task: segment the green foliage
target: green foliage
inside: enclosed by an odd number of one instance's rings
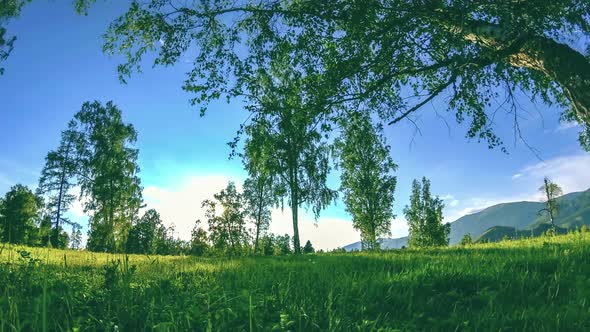
[[[208,237],[206,232],[200,225],[201,221],[197,220],[191,234],[190,250],[190,254],[196,256],[202,256],[206,254],[209,249],[209,244]]]
[[[396,184],[396,177],[391,174],[397,167],[393,162],[390,156],[389,146],[386,145],[381,126],[373,126],[368,115],[360,112],[352,112],[347,118],[341,140],[337,144],[340,153],[341,181],[341,189],[344,193],[344,200],[347,212],[352,215],[354,228],[360,230],[362,242],[364,249],[374,250],[379,248],[378,238],[386,235],[390,235],[391,221],[394,217],[393,212],[394,193]]]
[[[315,250],[310,241],[309,239],[305,244],[305,245],[302,250],[304,254],[316,253],[315,252]]]
[[[260,248],[260,238],[268,229],[271,219],[271,215],[270,208],[277,204],[274,190],[273,179],[265,173],[257,172],[252,166],[250,169],[250,177],[244,182],[243,193],[243,197],[247,216],[254,222],[254,253],[258,253]]]
[[[291,237],[287,234],[283,235],[276,235],[271,233],[267,233],[261,237],[260,242],[260,253],[265,256],[276,256],[289,255],[293,253],[292,246],[292,241]]]
[[[246,245],[248,241],[248,235],[245,226],[245,213],[243,210],[244,203],[241,195],[236,189],[234,182],[229,182],[226,188],[214,195],[214,200],[206,200],[202,202],[202,208],[206,209],[205,213],[207,220],[211,243],[215,249],[233,255],[241,253],[242,247]]]
[[[38,189],[38,194],[46,197],[46,208],[49,212],[50,217],[54,226],[50,236],[51,243],[55,247],[59,247],[64,243],[58,244],[62,225],[71,223],[64,215],[77,197],[69,192],[77,184],[76,179],[80,158],[79,154],[81,145],[84,144],[82,135],[76,129],[76,121],[70,121],[66,130],[62,132],[59,147],[54,151],[50,151],[45,158],[45,164],[41,172]]]
[[[14,44],[16,40],[16,36],[6,36],[7,29],[3,26],[12,19],[18,16],[23,6],[31,0],[0,0],[0,63],[6,60],[14,48]],[[0,77],[4,72],[4,68],[0,67]]]
[[[423,177],[422,184],[416,180],[413,181],[412,188],[412,193],[410,199],[410,206],[404,207],[404,213],[409,226],[409,238],[408,243],[410,247],[424,247],[445,246],[449,243],[450,224],[442,224],[443,216],[442,211],[444,206],[442,200],[438,197],[432,197],[430,191],[430,181]]]
[[[459,123],[469,121],[467,137],[487,142],[490,148],[503,145],[494,132],[493,117],[497,110],[495,102],[518,121],[519,108],[514,94],[521,89],[534,101],[557,106],[563,110],[563,119],[577,121],[582,127],[580,143],[589,149],[590,131],[590,62],[580,50],[588,47],[590,2],[580,0],[538,1],[402,1],[396,0],[374,1],[285,1],[281,0],[192,2],[182,5],[170,0],[151,0],[144,4],[133,2],[128,11],[112,23],[106,35],[104,50],[110,54],[122,54],[126,60],[118,68],[122,81],[139,69],[147,55],[158,65],[168,66],[179,62],[188,54],[193,54],[194,66],[187,74],[183,88],[195,94],[192,103],[205,111],[208,103],[223,97],[229,98],[256,93],[252,86],[259,72],[268,72],[278,53],[287,50],[295,68],[312,69],[317,73],[317,95],[343,107],[349,107],[352,101],[359,101],[378,113],[392,124],[410,116],[423,106],[436,99],[444,101]],[[582,41],[580,45],[574,43],[574,39]]]
[[[79,225],[73,225],[72,228],[72,232],[70,238],[70,244],[72,249],[76,250],[81,249],[82,236],[81,231],[81,226]]]
[[[291,242],[292,242],[290,237],[287,233],[283,235],[279,235],[275,236],[274,243],[274,255],[287,255],[293,253],[293,251],[291,248]]]
[[[84,103],[81,110],[75,115],[76,129],[82,138],[78,146],[80,159],[79,163],[81,171],[79,182],[82,192],[82,196],[87,198],[84,207],[86,212],[90,213],[90,227],[87,248],[93,251],[124,251],[132,221],[135,217],[142,202],[140,180],[137,175],[139,168],[137,164],[138,150],[129,146],[137,140],[137,134],[132,125],[123,123],[121,112],[111,101],[103,105],[97,101]]]
[[[20,184],[11,187],[2,200],[2,204],[0,204],[0,230],[2,228],[1,241],[18,244],[33,244],[36,238],[35,232],[37,231],[36,224],[40,217],[40,211],[42,204],[42,199],[34,194],[29,188]]]
[[[50,216],[46,215],[41,218],[38,230],[36,237],[36,241],[39,245],[43,247],[47,247],[50,243],[53,245],[50,241],[50,240],[52,233],[51,221]],[[64,248],[65,246],[64,247],[60,247],[60,248]]]
[[[190,244],[185,241],[179,239],[175,236],[176,232],[174,224],[167,228],[163,226],[156,228],[153,246],[154,250],[153,254],[164,255],[175,255],[188,254],[190,250]]]
[[[244,158],[247,165],[272,178],[276,188],[272,191],[275,199],[287,199],[292,213],[294,252],[300,253],[300,243],[298,225],[298,210],[300,206],[310,207],[317,219],[320,212],[335,199],[337,193],[329,188],[326,183],[330,168],[330,151],[325,133],[331,128],[331,121],[328,117],[321,96],[314,87],[317,83],[312,69],[306,68],[299,70],[292,64],[298,60],[290,58],[290,48],[277,51],[268,71],[258,71],[250,89],[252,93],[248,98],[251,104],[247,108],[252,114],[252,119],[240,132],[246,134]],[[237,140],[232,143],[232,148],[236,148]]]
[[[156,237],[166,233],[165,228],[157,211],[153,209],[148,209],[141,218],[134,222],[129,232],[129,233],[126,245],[126,253],[147,254],[156,254],[158,251],[158,240]]]
[[[461,240],[460,245],[463,246],[469,245],[473,244],[473,241],[471,235],[468,233],[469,234],[465,234]]]

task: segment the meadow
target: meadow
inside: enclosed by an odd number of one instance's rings
[[[1,246],[0,261],[0,331],[581,331],[590,330],[590,233],[573,233],[565,235],[429,250],[400,250],[378,253],[351,253],[269,257],[211,258],[100,254],[83,251]]]

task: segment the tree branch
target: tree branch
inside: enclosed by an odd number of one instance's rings
[[[391,125],[396,123],[407,117],[410,114],[414,112],[436,97],[450,85],[455,82],[457,78],[457,74],[452,74],[447,82],[442,84],[432,91],[429,97],[428,97],[418,104],[411,108],[407,110],[401,115],[389,122],[388,125]]]

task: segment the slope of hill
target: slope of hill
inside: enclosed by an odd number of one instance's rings
[[[486,233],[486,237],[502,239],[505,234],[511,237],[521,233],[530,235],[532,230],[533,234],[538,231],[542,233],[548,221],[547,215],[539,215],[539,211],[545,206],[543,202],[518,202],[504,203],[492,206],[476,213],[464,216],[451,223],[450,245],[458,244],[465,234],[470,234],[474,240]],[[555,225],[564,229],[580,227],[582,225],[590,225],[590,189],[585,191],[566,194],[558,198],[559,211],[555,219]],[[400,248],[407,245],[407,237],[392,239],[383,239],[382,248]],[[361,249],[360,241],[343,247],[346,251]]]
[[[471,238],[476,238],[489,228],[496,226],[507,226],[519,229],[523,229],[527,227],[536,219],[539,210],[543,208],[543,204],[539,202],[513,202],[495,205],[476,213],[464,216],[451,223],[450,244],[457,244],[465,234],[471,234]]]
[[[590,189],[583,192],[578,192],[572,193],[562,196],[558,199],[558,205],[559,209],[555,221],[556,225],[567,228],[573,228],[581,226],[585,224],[590,224]],[[548,222],[547,215],[536,217],[535,224],[539,224]]]
[[[507,226],[495,226],[490,228],[483,233],[477,238],[475,242],[497,242],[502,240],[506,237],[510,239],[514,239],[531,237],[535,237],[539,236],[543,234],[551,228],[550,224],[543,223],[537,225],[533,228],[524,230],[517,230],[516,228]],[[566,234],[569,229],[556,226],[555,230],[557,234]]]
[[[548,219],[547,215],[539,215],[539,211],[544,207],[544,203],[540,202],[514,202],[510,203],[499,204],[485,209],[483,211],[462,217],[451,224],[451,230],[450,243],[455,244],[459,242],[463,235],[469,233],[473,238],[477,238],[492,228],[494,228],[492,234],[507,232],[506,234],[529,233],[532,229],[534,234],[536,229],[542,233],[541,229],[547,227]],[[555,219],[555,225],[565,229],[578,227],[585,224],[590,226],[590,189],[586,191],[570,193],[562,196],[558,198],[559,211]],[[497,226],[505,226],[511,228],[511,231],[504,228],[495,228]]]

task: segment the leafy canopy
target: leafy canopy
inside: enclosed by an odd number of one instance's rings
[[[0,234],[0,241],[18,244],[28,244],[35,235],[33,234],[40,216],[41,208],[43,203],[41,198],[33,193],[29,188],[20,184],[18,184],[11,187],[10,189],[0,201],[0,230],[2,230],[2,234]]]
[[[107,53],[124,55],[126,60],[118,69],[122,81],[139,69],[145,54],[155,53],[154,65],[172,65],[193,54],[193,68],[188,72],[182,88],[195,94],[192,102],[204,112],[209,102],[224,97],[232,98],[253,93],[251,84],[258,73],[268,71],[278,51],[287,50],[294,67],[312,69],[317,73],[317,88],[314,92],[327,103],[348,107],[350,102],[361,101],[391,124],[406,118],[432,100],[443,100],[458,122],[468,121],[467,137],[487,142],[490,147],[502,146],[502,141],[494,134],[493,119],[498,110],[514,116],[516,127],[521,111],[514,95],[525,95],[532,100],[560,107],[565,121],[577,121],[582,127],[580,144],[590,150],[590,2],[583,0],[536,1],[532,0],[508,1],[476,0],[373,0],[361,1],[265,0],[259,1],[209,0],[185,3],[169,0],[152,0],[145,3],[133,2],[126,13],[112,23],[107,33],[104,48]]]
[[[79,183],[82,191],[82,196],[87,198],[84,205],[85,212],[90,212],[90,228],[87,249],[95,251],[124,251],[131,222],[136,216],[142,201],[140,181],[138,176],[139,168],[137,164],[138,150],[132,147],[137,138],[137,133],[132,125],[124,123],[121,112],[112,102],[108,102],[103,106],[99,101],[84,103],[80,111],[75,116],[77,130],[82,138],[78,146],[79,161],[80,169]]]

